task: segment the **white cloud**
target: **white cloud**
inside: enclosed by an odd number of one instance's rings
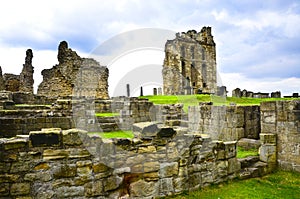
[[[222,73],[220,74],[223,85],[227,86],[228,93],[231,97],[231,94],[232,90],[236,88],[245,89],[249,91],[256,92],[266,92],[270,93],[276,91],[280,91],[282,92],[282,96],[288,96],[292,95],[292,93],[296,92],[300,92],[299,87],[300,89],[300,78],[290,77],[292,78],[259,78],[261,79],[248,78],[238,73]]]

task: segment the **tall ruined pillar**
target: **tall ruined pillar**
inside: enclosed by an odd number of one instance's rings
[[[5,85],[2,73],[2,69],[0,65],[0,91],[3,90],[5,90]]]
[[[20,84],[19,91],[24,92],[34,93],[33,92],[33,87],[34,81],[33,77],[34,69],[32,65],[32,62],[33,54],[31,49],[28,49],[26,52],[25,64],[23,64],[23,67],[22,71],[20,75]]]

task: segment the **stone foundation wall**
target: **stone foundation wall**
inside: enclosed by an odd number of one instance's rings
[[[214,183],[218,183],[236,177],[240,169],[240,164],[236,158],[236,142],[226,142],[212,141],[209,136],[196,134],[185,134],[183,129],[178,130],[167,127],[160,127],[153,124],[156,129],[151,135],[139,124],[134,128],[139,130],[140,138],[130,139],[115,139],[103,140],[99,137],[90,137],[83,131],[74,129],[61,131],[60,129],[45,129],[33,132],[26,136],[8,139],[0,139],[0,182],[1,186],[0,197],[15,198],[25,197],[32,198],[134,198],[150,198],[178,193],[187,190],[193,190]]]
[[[189,107],[188,114],[188,123],[190,131],[194,132],[198,132],[208,134],[214,139],[230,141],[231,140],[239,140],[240,138],[244,138],[259,139],[260,127],[260,117],[259,106],[222,106],[202,105],[197,107],[193,106]]]
[[[30,131],[40,130],[42,128],[56,128],[69,129],[74,127],[74,125],[72,121],[72,117],[68,116],[64,117],[45,117],[39,116],[41,117],[30,117],[14,118],[0,117],[0,138],[3,137],[7,137],[7,138],[16,136],[17,135],[28,135]]]
[[[296,171],[300,172],[300,101],[285,101],[267,102],[261,103],[261,133],[273,133],[277,134],[277,162],[280,169]]]

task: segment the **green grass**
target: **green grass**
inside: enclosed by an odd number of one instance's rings
[[[130,139],[134,137],[133,132],[131,131],[116,131],[112,132],[89,132],[89,135],[98,135],[102,138],[106,139],[115,138],[130,138]]]
[[[243,199],[298,199],[300,195],[300,173],[288,172],[282,171],[278,171],[274,173],[261,178],[256,178],[245,180],[235,180],[224,183],[203,188],[197,191],[191,192],[186,192],[180,195],[176,196],[169,197],[165,197],[165,199],[204,199]]]
[[[237,158],[245,158],[251,156],[257,156],[258,154],[258,149],[254,149],[244,150],[243,148],[239,147],[237,147]]]
[[[184,111],[188,111],[188,106],[196,106],[201,102],[213,102],[213,105],[220,106],[224,105],[228,106],[232,103],[234,103],[239,106],[249,106],[258,105],[262,102],[267,101],[290,100],[298,99],[300,98],[247,98],[241,97],[243,98],[229,97],[223,97],[212,95],[205,95],[201,94],[203,95],[173,95],[167,96],[163,95],[151,96],[142,96],[139,98],[147,99],[155,104],[173,104],[180,103],[184,104]]]
[[[119,116],[119,113],[116,113],[109,112],[105,113],[96,113],[95,116],[100,117],[112,117]]]

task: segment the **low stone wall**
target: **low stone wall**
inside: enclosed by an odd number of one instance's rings
[[[230,141],[231,140],[239,140],[240,138],[244,138],[259,139],[260,127],[260,113],[259,106],[222,106],[203,105],[199,106],[193,106],[189,107],[188,112],[188,123],[190,131],[194,132],[198,132],[208,134],[214,139]]]
[[[40,130],[42,128],[56,128],[69,129],[74,127],[74,125],[72,121],[72,117],[66,116],[68,117],[56,117],[48,116],[50,117],[45,117],[39,116],[41,117],[28,117],[14,118],[0,117],[0,138],[3,137],[7,137],[7,138],[16,136],[17,135],[28,135],[30,131]]]
[[[261,103],[261,133],[275,133],[277,136],[277,161],[279,168],[286,170],[290,170],[300,172],[300,100],[295,100],[293,101],[287,101],[265,102]]]
[[[83,131],[74,129],[61,131],[60,129],[48,129],[32,132],[28,135],[9,139],[0,139],[0,197],[15,198],[25,197],[32,198],[145,198],[150,198],[178,193],[187,190],[193,190],[214,183],[219,183],[238,176],[241,167],[236,157],[236,142],[228,142],[212,141],[209,136],[197,134],[187,134],[187,128],[174,128],[159,126],[153,123],[139,123],[134,126],[134,131],[138,133],[138,138],[132,139],[115,139],[103,140],[99,137],[90,137]]]

